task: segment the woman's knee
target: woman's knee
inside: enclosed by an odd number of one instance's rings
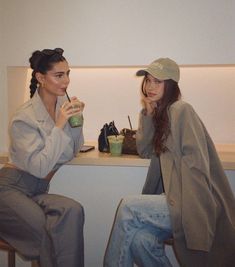
[[[84,224],[84,217],[85,219],[84,209],[82,205],[78,202],[72,199],[68,198],[65,198],[67,199],[63,202],[65,213],[70,214],[71,217],[76,218],[80,221],[81,224]]]
[[[120,203],[118,207],[117,216],[118,218],[122,220],[123,219],[128,219],[126,218],[130,219],[132,216],[133,218],[133,208],[135,204],[135,200],[131,197],[125,197],[127,198],[123,198]]]

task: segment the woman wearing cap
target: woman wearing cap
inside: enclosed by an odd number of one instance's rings
[[[73,109],[73,104],[78,104],[78,99],[74,96],[69,103],[65,95],[69,82],[69,76],[70,70],[61,48],[34,51],[29,60],[32,71],[32,77],[30,87],[30,99],[17,110],[12,119],[9,130],[10,136],[9,162],[0,170],[0,237],[8,242],[22,255],[27,259],[37,259],[42,267],[84,267],[84,245],[83,236],[84,214],[83,208],[80,203],[66,197],[48,193],[49,183],[56,172],[62,165],[73,158],[81,147],[84,141],[82,127],[72,128],[68,125],[68,120],[72,115],[77,114],[83,109],[83,105]]]
[[[137,76],[144,76],[142,87],[143,97],[142,95],[143,109],[140,114],[140,121],[137,136],[137,148],[140,156],[151,159],[146,181],[143,190],[143,195],[125,197],[120,203],[104,259],[104,267],[130,267],[135,263],[140,267],[172,266],[165,254],[163,242],[170,237],[174,237],[174,246],[176,254],[181,266],[192,267],[235,267],[235,200],[228,181],[216,152],[214,145],[205,127],[191,105],[180,100],[181,93],[178,84],[180,74],[178,65],[172,60],[168,58],[160,58],[151,63],[147,69],[138,71]]]

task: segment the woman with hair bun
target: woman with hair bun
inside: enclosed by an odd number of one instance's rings
[[[72,116],[78,114],[83,110],[84,106],[76,97],[72,97],[69,102],[65,95],[70,81],[69,76],[70,70],[67,62],[63,55],[63,49],[57,48],[34,51],[29,60],[32,71],[32,77],[30,87],[30,99],[17,110],[11,121],[9,129],[10,138],[9,161],[0,171],[0,237],[7,241],[23,256],[28,260],[37,259],[42,267],[84,267],[84,240],[83,236],[84,212],[81,204],[67,197],[48,193],[50,181],[59,168],[74,157],[80,149],[84,142],[82,127],[71,128],[67,120]]]

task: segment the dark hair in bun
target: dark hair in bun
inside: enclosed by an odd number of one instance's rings
[[[31,57],[29,59],[30,66],[33,71],[30,86],[30,98],[32,98],[37,88],[38,82],[35,76],[36,73],[39,72],[45,75],[47,71],[51,70],[54,64],[58,62],[64,61],[66,60],[62,54],[63,54],[64,50],[60,48],[56,48],[54,49],[45,49],[41,51],[37,50],[33,52]]]

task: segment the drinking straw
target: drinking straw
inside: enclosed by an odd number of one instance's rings
[[[67,97],[69,102],[71,102],[70,98],[67,93],[67,91],[65,91],[65,93]]]
[[[132,125],[130,120],[130,116],[128,114],[128,119],[130,126],[131,131],[132,129]]]

